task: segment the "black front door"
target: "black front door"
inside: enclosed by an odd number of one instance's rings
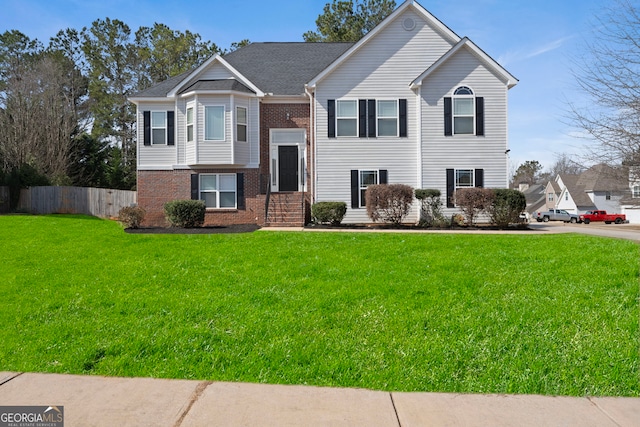
[[[279,185],[278,191],[298,191],[298,146],[278,146],[279,169],[279,173],[278,177]]]

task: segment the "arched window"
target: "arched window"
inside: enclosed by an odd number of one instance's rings
[[[475,113],[475,102],[473,90],[466,86],[461,86],[454,91],[453,98],[453,128],[454,134],[474,134]]]

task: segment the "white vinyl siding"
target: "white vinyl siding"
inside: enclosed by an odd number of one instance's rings
[[[417,133],[416,94],[408,87],[412,81],[452,47],[452,43],[446,41],[417,14],[408,10],[399,16],[333,72],[318,83],[316,94],[316,175],[317,185],[315,197],[316,201],[345,201],[348,208],[344,223],[365,223],[371,221],[364,209],[351,209],[350,170],[388,170],[388,183],[404,183],[418,189],[417,174]],[[379,129],[376,138],[348,138],[342,137],[328,138],[327,101],[330,99],[341,100],[345,99],[390,100],[407,99],[407,120],[408,138],[398,138],[397,133],[393,136],[380,135]],[[401,27],[404,17],[412,17],[416,23],[416,28],[408,32]],[[416,203],[407,220],[417,220],[419,211]],[[376,110],[376,120],[380,118]]]
[[[145,169],[171,169],[176,162],[177,152],[177,145],[166,145],[166,139],[164,144],[153,144],[146,146],[144,144],[144,111],[163,113],[166,118],[166,112],[175,110],[175,103],[171,102],[166,103],[158,102],[146,102],[138,104],[137,115],[137,143],[138,149],[137,158],[138,168]]]
[[[507,87],[468,50],[461,49],[423,82],[421,89],[422,131],[422,179],[421,188],[437,188],[445,195],[446,185],[446,168],[455,167],[459,169],[484,169],[484,188],[504,188],[508,187],[507,176],[507,156],[505,152],[508,148],[507,133]],[[460,134],[450,137],[444,137],[444,97],[452,96],[454,90],[462,85],[472,88],[475,97],[484,97],[484,135]],[[445,216],[458,211],[445,210]]]

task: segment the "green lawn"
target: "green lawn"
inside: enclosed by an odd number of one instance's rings
[[[576,235],[448,235],[426,234],[257,232],[249,234],[209,235],[129,235],[115,222],[75,216],[0,216],[0,371],[28,371],[356,387],[402,391],[640,396],[639,275],[639,246],[630,242]]]

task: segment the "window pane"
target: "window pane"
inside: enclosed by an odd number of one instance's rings
[[[187,141],[193,141],[193,125],[189,125],[188,127],[187,125]]]
[[[337,124],[337,136],[357,136],[357,119],[338,119]]]
[[[357,105],[355,100],[351,101],[337,101],[337,118],[344,117],[357,117]]]
[[[378,117],[397,117],[397,101],[378,101]]]
[[[454,134],[473,134],[473,117],[454,117]]]
[[[209,208],[215,208],[217,207],[216,198],[216,192],[201,192],[201,196],[200,199],[204,201],[205,201],[205,206]]]
[[[234,208],[236,207],[235,192],[221,192],[220,195],[220,207],[223,208]]]
[[[192,124],[193,122],[193,108],[187,108],[186,115],[186,123],[188,124]]]
[[[473,98],[463,98],[461,99],[454,99],[454,115],[473,115]]]
[[[200,185],[201,191],[205,191],[205,190],[209,191],[218,189],[217,188],[217,176],[215,175],[200,175]]]
[[[456,186],[459,187],[472,187],[473,185],[473,171],[471,170],[457,170],[456,173]]]
[[[397,119],[378,119],[378,136],[397,136]]]
[[[220,106],[216,106],[214,107],[205,107],[205,140],[224,140],[224,107]]]
[[[157,128],[160,127],[165,127],[166,117],[166,113],[164,112],[152,112],[152,118],[151,116],[152,122],[151,126]]]
[[[366,206],[366,188],[360,190],[360,206],[362,207]]]
[[[360,174],[360,187],[364,187],[369,185],[373,185],[378,183],[377,175],[377,171],[361,171]]]
[[[220,175],[220,185],[219,189],[222,191],[235,191],[236,187],[236,175]]]
[[[237,110],[237,122],[239,123],[246,124],[247,122],[247,109],[243,107],[238,107]]]
[[[246,142],[247,140],[247,127],[248,126],[239,124],[237,127],[237,140],[242,142]]]
[[[453,93],[456,95],[473,95],[473,93],[471,89],[465,86],[463,86],[458,88],[457,88],[455,92]]]
[[[165,129],[153,129],[152,132],[152,143],[155,144],[165,144]]]

